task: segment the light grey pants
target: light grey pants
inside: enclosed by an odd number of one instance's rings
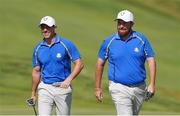
[[[145,98],[145,93],[146,85],[145,83],[135,86],[131,87],[124,85],[123,85],[119,83],[114,83],[113,81],[109,81],[109,89],[111,96],[116,108],[117,114],[118,115],[138,115],[138,114],[143,103]]]
[[[72,93],[72,89],[70,85],[67,89],[53,86],[50,84],[46,84],[42,82],[41,82],[38,87],[38,111],[40,116],[47,116],[51,115],[52,108],[55,103],[56,110],[56,114],[59,115],[70,115],[71,102],[72,96],[71,98]]]

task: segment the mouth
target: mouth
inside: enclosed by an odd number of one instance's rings
[[[128,33],[128,29],[126,28],[119,28],[118,31],[120,35],[120,36],[124,36]]]
[[[121,27],[117,28],[119,31],[127,31],[127,29],[128,28]]]
[[[119,29],[120,32],[126,32],[128,30],[126,29]]]

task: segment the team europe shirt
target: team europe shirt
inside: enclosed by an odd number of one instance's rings
[[[154,52],[149,42],[145,36],[139,32],[133,31],[128,39],[129,40],[124,41],[117,33],[111,35],[104,40],[100,48],[98,53],[98,57],[105,61],[107,58],[108,60],[108,79],[112,81],[126,85],[131,85],[140,83],[145,81],[146,75],[145,66],[145,62],[147,58],[152,57],[154,56]]]
[[[78,50],[74,44],[69,40],[56,34],[54,38],[55,43],[51,46],[48,46],[44,39],[37,44],[34,48],[33,54],[32,57],[32,61],[33,67],[38,66],[40,66],[41,70],[41,80],[45,83],[50,84],[55,82],[59,82],[63,81],[70,75],[71,71],[71,61],[75,61],[76,59],[80,58],[80,54]]]

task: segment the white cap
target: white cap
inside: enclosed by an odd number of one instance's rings
[[[133,17],[132,11],[131,13],[129,10],[123,10],[119,12],[117,16],[116,20],[120,19],[126,22],[128,22],[132,21],[132,23],[134,18]]]
[[[56,20],[52,17],[50,16],[46,16],[42,18],[40,22],[40,26],[41,24],[45,24],[49,26],[49,27],[56,26],[55,21]]]

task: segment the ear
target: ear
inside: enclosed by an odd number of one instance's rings
[[[58,27],[54,25],[51,27],[55,29]]]
[[[131,21],[131,28],[134,24],[135,23]]]

